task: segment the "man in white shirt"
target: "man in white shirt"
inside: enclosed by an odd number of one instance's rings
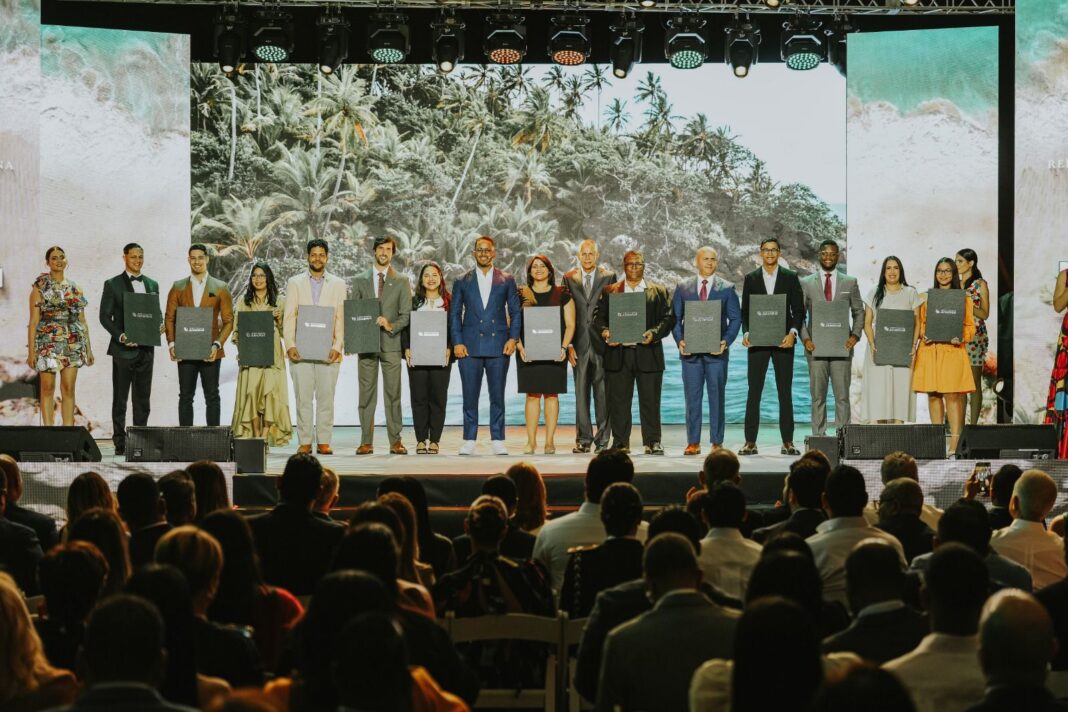
[[[1047,474],[1039,470],[1026,470],[1017,481],[1009,505],[1009,510],[1014,519],[1012,525],[994,532],[991,538],[991,545],[996,552],[1026,567],[1031,573],[1036,591],[1062,579],[1068,574],[1061,537],[1045,529],[1044,521],[1055,503],[1058,491],[1055,481]]]
[[[732,482],[721,482],[699,497],[701,517],[709,528],[701,544],[698,560],[705,580],[725,593],[740,600],[744,600],[749,577],[760,558],[762,549],[761,545],[743,537],[740,528],[746,516],[746,500],[740,488]]]

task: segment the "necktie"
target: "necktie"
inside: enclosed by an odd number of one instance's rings
[[[824,297],[826,301],[831,301],[833,297],[832,291],[831,278],[831,273],[825,273]]]
[[[592,286],[592,274],[587,273],[584,277],[584,288],[586,297],[589,298],[591,294]]]
[[[143,282],[143,276],[131,276],[130,279],[135,282]]]
[[[378,280],[377,293],[378,291],[377,297],[381,298],[385,280],[384,276],[384,272],[378,272]]]
[[[707,286],[708,282],[706,278],[705,280],[702,280],[701,287],[699,293],[699,297],[701,301],[707,300],[708,292]]]

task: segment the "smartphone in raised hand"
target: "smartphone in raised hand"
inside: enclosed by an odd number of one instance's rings
[[[980,494],[984,496],[989,496],[990,492],[992,475],[990,462],[976,462],[973,471],[972,475],[980,484]]]

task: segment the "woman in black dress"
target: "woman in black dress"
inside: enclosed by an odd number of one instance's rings
[[[405,329],[402,335],[402,343],[408,368],[409,386],[413,423],[418,443],[416,454],[438,454],[440,438],[443,430],[448,389],[451,372],[451,352],[448,347],[442,356],[442,366],[413,366],[409,330]],[[450,295],[445,286],[442,268],[436,262],[426,262],[421,269],[412,302],[412,311],[449,311]]]
[[[572,343],[575,326],[575,307],[567,287],[556,285],[555,271],[550,260],[545,255],[534,255],[527,264],[527,286],[520,288],[523,307],[540,306],[559,307],[562,336],[560,355],[554,361],[528,361],[522,340],[517,345],[517,373],[518,391],[527,394],[525,405],[525,418],[528,441],[524,450],[524,454],[533,454],[537,446],[536,439],[542,399],[544,397],[546,430],[544,454],[555,454],[554,438],[559,414],[559,394],[567,391],[567,362],[576,363],[576,356]]]

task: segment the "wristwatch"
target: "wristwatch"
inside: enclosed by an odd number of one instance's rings
[[[213,341],[211,345],[217,349],[220,350],[222,349],[222,345],[219,341],[215,340],[217,341]]]

